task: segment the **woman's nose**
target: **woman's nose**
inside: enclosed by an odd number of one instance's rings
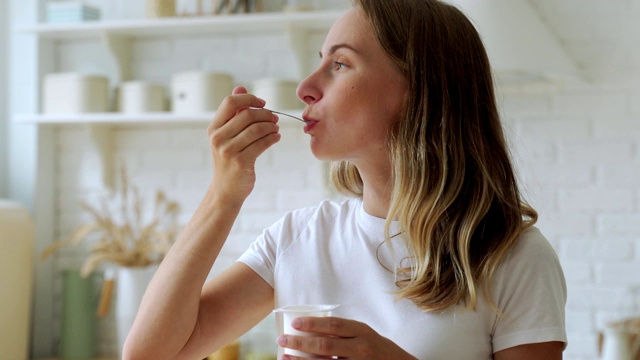
[[[315,77],[316,73],[312,73],[299,83],[296,92],[297,97],[301,100],[308,105],[312,104],[318,101],[321,97],[320,92]]]

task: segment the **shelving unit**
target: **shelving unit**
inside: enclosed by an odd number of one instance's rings
[[[112,65],[118,71],[113,80],[117,83],[131,79],[131,44],[134,39],[153,37],[177,38],[189,35],[208,34],[223,34],[258,33],[268,31],[285,31],[302,72],[301,77],[309,71],[302,65],[308,63],[308,56],[304,50],[308,32],[315,30],[327,30],[342,13],[341,11],[315,11],[312,12],[241,14],[218,16],[106,21],[89,21],[80,23],[60,24],[51,24],[45,23],[20,27],[17,32],[34,34],[42,41],[59,41],[83,39],[99,39],[109,51]],[[15,117],[14,121],[18,122],[58,124],[73,123],[124,123],[148,123],[159,122],[163,123],[181,121],[168,114],[161,113],[137,117],[113,115],[109,114],[63,116],[24,114]],[[197,117],[186,120],[199,122],[203,120]]]
[[[113,143],[113,126],[143,125],[147,126],[173,124],[202,124],[204,128],[214,115],[214,113],[206,114],[186,115],[174,114],[169,112],[157,113],[128,114],[114,113],[55,114],[20,114],[13,117],[16,123],[48,127],[70,125],[82,125],[86,127],[87,134],[99,156],[102,181],[105,187],[113,188],[114,161],[113,156],[114,147]]]
[[[49,24],[45,23],[21,27],[16,31],[36,34],[44,39],[67,39],[98,38],[106,34],[130,37],[175,36],[212,32],[221,33],[256,32],[255,31],[328,29],[331,25],[342,13],[341,11],[315,11],[311,12],[242,14],[198,17],[103,21],[89,21],[81,23],[65,24]]]
[[[100,157],[103,182],[105,186],[109,187],[113,186],[113,161],[112,156],[113,150],[113,133],[112,128],[116,126],[146,125],[177,125],[200,124],[205,128],[216,114],[214,113],[190,114],[176,114],[169,112],[160,112],[156,113],[143,113],[137,114],[115,113],[58,114],[19,114],[14,117],[14,122],[22,124],[30,124],[39,126],[86,125],[87,133]],[[280,117],[287,119],[278,123],[282,127],[301,127],[301,123],[285,116]],[[284,112],[300,117],[303,113],[299,110],[284,110]]]
[[[189,123],[208,123],[214,115],[214,113],[205,114],[185,115],[175,114],[168,112],[134,114],[114,113],[97,113],[75,114],[19,114],[14,117],[15,122],[23,124],[54,125],[66,125],[76,124],[99,125],[128,125]]]
[[[274,31],[286,31],[290,45],[295,54],[300,65],[300,78],[310,71],[303,66],[308,63],[308,54],[303,50],[310,30],[327,30],[342,13],[342,11],[283,12],[194,17],[150,19],[93,21],[65,24],[52,24],[44,23],[17,28],[18,32],[35,34],[40,40],[57,41],[87,39],[99,39],[109,51],[112,65],[117,71],[115,81],[119,82],[131,80],[131,44],[134,39],[154,37],[177,38],[188,35],[207,34],[241,34]]]
[[[86,125],[87,133],[100,157],[103,183],[110,189],[113,185],[113,161],[112,157],[113,149],[112,128],[116,126],[133,125],[151,125],[170,124],[174,125],[201,124],[205,127],[214,117],[216,113],[188,114],[176,114],[169,112],[130,114],[120,113],[97,113],[75,114],[19,114],[14,117],[13,122],[24,124],[34,124],[40,126],[71,125]],[[280,122],[280,126],[294,127],[302,123],[284,116],[279,117],[287,119]],[[302,115],[301,110],[283,110],[283,112],[298,116]]]
[[[24,124],[51,125],[70,125],[75,124],[98,125],[138,125],[169,124],[208,124],[216,113],[188,114],[177,114],[169,112],[130,114],[124,113],[110,112],[108,113],[63,114],[19,114],[14,117],[14,122]],[[283,112],[294,115],[301,116],[301,110],[283,110]],[[282,121],[281,124],[285,126],[301,123],[294,120],[290,121]]]
[[[328,30],[331,25],[342,13],[341,11],[316,11],[312,12],[240,14],[219,16],[172,18],[104,21],[89,21],[80,23],[60,24],[43,23],[21,27],[15,31],[36,35],[40,41],[54,42],[90,39],[101,41],[109,53],[111,66],[116,72],[112,81],[116,83],[131,80],[131,50],[133,40],[153,37],[178,38],[191,35],[212,34],[247,34],[271,31],[282,31],[286,33],[302,73],[301,77],[309,71],[303,65],[309,63],[305,46],[309,31],[320,30]],[[169,112],[138,114],[115,113],[62,114],[19,114],[14,116],[13,121],[20,124],[53,125],[86,124],[89,135],[101,156],[105,185],[109,186],[112,175],[109,154],[112,150],[112,144],[110,127],[116,125],[192,124],[197,123],[207,124],[214,114],[181,115]],[[300,115],[300,110],[288,112]]]

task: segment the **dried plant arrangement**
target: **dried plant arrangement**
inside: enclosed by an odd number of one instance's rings
[[[80,203],[81,208],[90,214],[93,221],[88,224],[82,225],[76,228],[68,239],[54,242],[42,252],[41,259],[45,259],[63,247],[77,245],[85,241],[96,241],[88,250],[88,256],[81,269],[81,274],[86,277],[105,261],[123,267],[143,267],[160,263],[173,243],[179,231],[178,219],[179,205],[174,201],[170,201],[160,189],[156,191],[153,209],[149,214],[145,214],[145,202],[136,186],[130,185],[125,168],[120,171],[120,188],[115,194],[115,200],[105,197],[101,199],[99,208],[92,206],[85,202]]]

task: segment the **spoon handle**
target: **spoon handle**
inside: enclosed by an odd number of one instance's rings
[[[276,114],[282,115],[295,119],[304,123],[306,123],[306,121],[298,117],[292,115],[277,111],[272,110],[265,108],[262,109],[267,110],[273,113],[277,113]]]

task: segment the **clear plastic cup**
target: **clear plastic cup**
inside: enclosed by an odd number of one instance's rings
[[[276,323],[279,337],[284,334],[302,336],[308,336],[312,334],[296,330],[291,326],[291,322],[298,317],[327,317],[332,316],[332,311],[340,305],[318,304],[312,305],[297,305],[285,306],[274,310],[276,317]],[[286,349],[278,348],[278,359],[281,355],[286,354],[304,357],[312,357],[312,355],[299,351],[291,349]]]

